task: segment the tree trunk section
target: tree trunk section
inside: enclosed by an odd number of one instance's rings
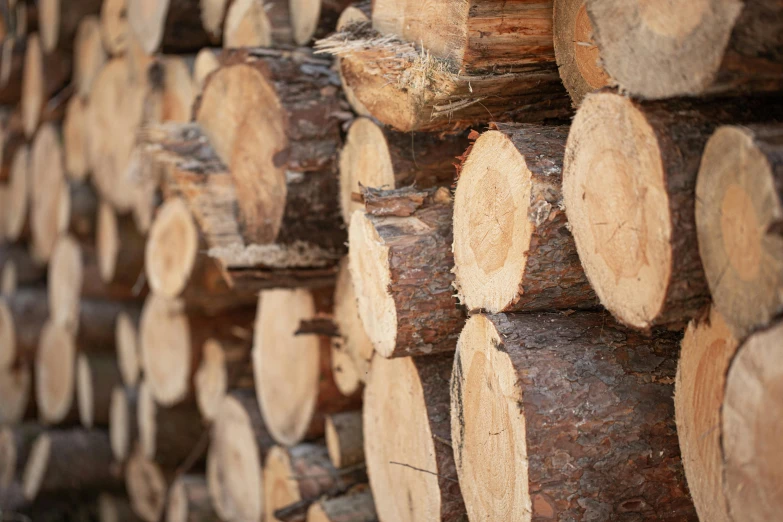
[[[65,51],[78,50],[78,46],[75,41],[81,21],[91,15],[96,15],[100,12],[102,0],[80,0],[76,2],[64,0],[41,0],[38,4],[38,21],[42,47],[45,53],[50,54],[57,49]]]
[[[326,417],[325,439],[330,460],[336,469],[343,469],[364,463],[364,442],[361,411],[353,411],[333,414]]]
[[[120,463],[125,463],[138,439],[137,402],[138,397],[137,390],[118,386],[112,390],[111,397],[109,432],[113,458]]]
[[[201,10],[197,3],[191,0],[127,0],[127,16],[131,28],[145,52],[150,55],[159,50],[169,53],[181,53],[194,51],[214,43],[203,27],[201,19]]]
[[[43,327],[49,316],[49,308],[45,291],[38,288],[18,290],[13,296],[0,299],[0,367],[7,368],[13,366],[29,364],[33,362]]]
[[[245,339],[238,339],[228,342],[221,342],[215,339],[209,339],[204,343],[201,362],[195,376],[195,387],[196,401],[202,416],[208,421],[213,421],[219,413],[220,406],[229,391],[235,389],[253,389],[254,385],[250,355],[253,341],[249,337]]]
[[[167,522],[211,522],[218,519],[209,496],[206,480],[203,475],[184,475],[176,480],[170,490],[166,518]]]
[[[17,483],[21,482],[23,471],[30,454],[34,441],[45,429],[38,424],[29,423],[0,428],[0,489],[4,490],[10,487],[12,483]]]
[[[33,373],[30,365],[21,365],[16,367],[0,368],[0,394],[4,399],[0,404],[0,424],[17,424],[28,418],[34,418],[36,411],[36,404],[32,396]]]
[[[124,311],[119,313],[116,320],[115,339],[118,366],[123,383],[127,387],[135,387],[138,383],[141,372],[140,351],[138,332],[139,319],[138,315]]]
[[[146,522],[158,522],[164,513],[168,490],[174,478],[174,473],[159,466],[153,461],[145,458],[140,450],[132,454],[125,467],[125,484],[134,512]]]
[[[76,365],[76,394],[81,424],[88,429],[98,426],[108,428],[110,420],[111,396],[113,389],[121,384],[121,379],[116,357],[113,353],[88,354],[82,353],[77,356]]]
[[[65,327],[57,324],[50,319],[45,324],[41,332],[39,346],[35,358],[35,403],[38,409],[38,416],[41,423],[46,425],[71,424],[77,423],[79,419],[75,390],[76,371],[75,366],[77,348],[74,334]]]
[[[42,119],[42,115],[47,101],[65,85],[70,77],[71,64],[69,55],[58,52],[44,54],[41,42],[37,34],[28,36],[24,65],[22,85],[21,108],[24,133],[28,138],[32,138]]]
[[[368,487],[341,496],[321,500],[311,505],[307,512],[306,522],[372,522],[378,520],[372,494]]]

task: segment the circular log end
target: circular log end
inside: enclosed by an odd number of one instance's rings
[[[104,46],[108,53],[112,55],[120,55],[124,53],[128,46],[129,30],[129,26],[127,18],[127,0],[103,0],[101,7],[101,33]]]
[[[59,239],[52,255],[48,270],[48,292],[49,308],[52,319],[57,323],[75,328],[79,321],[80,303],[83,275],[82,251],[76,240],[70,236],[64,236]]]
[[[50,53],[56,49],[59,40],[60,24],[60,6],[61,0],[39,0],[38,5],[39,28],[41,44],[42,48],[45,53]]]
[[[167,483],[163,472],[156,463],[146,458],[138,451],[128,461],[125,473],[126,485],[133,509],[145,522],[157,522],[163,514],[166,499]]]
[[[154,460],[156,455],[156,435],[157,431],[156,414],[157,407],[149,387],[146,382],[142,381],[139,385],[138,390],[137,415],[137,422],[139,438],[139,446],[142,453],[146,459]]]
[[[17,357],[16,342],[16,335],[14,319],[8,301],[4,298],[0,300],[0,368],[10,368],[13,364]],[[3,296],[8,296],[4,290]],[[5,278],[5,266],[3,272]]]
[[[30,199],[29,181],[30,171],[30,154],[28,146],[23,145],[16,150],[10,166],[7,204],[5,212],[5,231],[6,239],[11,242],[19,240],[28,219],[28,211]]]
[[[223,349],[219,341],[210,338],[204,344],[201,363],[195,375],[195,382],[196,398],[199,410],[204,418],[210,421],[214,419],[218,413],[221,404],[226,394],[228,386],[228,378]]]
[[[106,201],[101,201],[98,211],[96,237],[96,250],[100,275],[104,282],[111,282],[114,278],[120,244],[120,240],[117,219],[114,209]]]
[[[85,100],[78,96],[74,96],[69,101],[66,107],[65,118],[63,124],[63,140],[65,167],[66,172],[69,178],[76,181],[82,181],[86,178],[88,171],[86,151],[87,126],[86,115],[87,108]]]
[[[196,56],[194,66],[194,71],[193,75],[196,92],[200,94],[203,90],[206,80],[209,75],[221,66],[215,51],[209,48],[203,48]]]
[[[349,228],[349,265],[358,305],[359,312],[365,331],[379,354],[385,357],[391,356],[395,348],[397,331],[397,314],[394,301],[388,290],[391,280],[391,273],[389,263],[389,248],[385,245],[368,217],[360,211],[356,211],[352,216]]]
[[[27,39],[23,69],[21,108],[23,130],[28,139],[33,137],[38,126],[43,105],[45,102],[43,60],[43,52],[41,48],[41,41],[37,33],[32,33]]]
[[[291,15],[291,22],[294,42],[298,45],[303,46],[308,44],[313,37],[317,28],[321,13],[321,0],[289,0],[289,8]]]
[[[87,428],[92,428],[94,420],[94,395],[92,374],[88,357],[84,353],[77,355],[76,366],[76,396],[80,420],[82,425]]]
[[[696,185],[696,221],[701,258],[714,303],[739,337],[743,337],[755,327],[766,325],[783,307],[783,295],[779,290],[783,284],[783,254],[771,236],[783,213],[783,203],[776,196],[776,179],[769,160],[755,140],[754,131],[749,128],[726,126],[718,129],[706,145]]]
[[[611,93],[598,93],[586,97],[575,119],[569,134],[564,165],[563,188],[567,215],[585,272],[603,305],[624,324],[641,329],[649,328],[663,310],[672,272],[672,222],[661,151],[656,134],[644,115],[629,98]]]
[[[272,29],[271,24],[264,8],[264,4],[253,0],[235,0],[228,9],[223,34],[223,47],[227,49],[232,48],[255,47],[272,47]]]
[[[314,300],[310,291],[305,289],[263,291],[259,298],[252,352],[254,377],[258,399],[265,422],[273,438],[282,444],[293,445],[302,440],[311,423],[319,391],[320,365],[320,338],[316,335],[295,335],[302,320],[312,319],[316,313]],[[291,358],[290,353],[297,353],[297,358]]]
[[[145,53],[149,55],[153,54],[161,45],[164,30],[169,7],[170,0],[127,0],[127,16],[130,27],[135,36]]]
[[[17,277],[17,270],[15,262],[12,260],[7,260],[3,265],[0,274],[0,296],[9,297],[13,295],[16,292],[18,284]],[[2,353],[3,349],[4,348],[0,347],[0,354]],[[2,333],[0,333],[0,339],[2,339]],[[2,360],[2,354],[0,357]]]
[[[73,335],[66,328],[49,320],[43,328],[35,361],[36,375],[35,387],[36,391],[36,402],[41,420],[47,423],[55,424],[64,420],[72,409],[75,389],[75,369],[76,349]]]
[[[226,16],[226,10],[230,0],[200,0],[200,7],[202,24],[205,30],[213,37],[219,40],[223,35],[223,23]]]
[[[0,395],[3,399],[0,403],[0,424],[15,424],[21,422],[25,416],[30,399],[32,380],[32,372],[29,366],[23,365],[15,368],[0,368]]]
[[[129,409],[127,393],[123,387],[117,386],[112,390],[111,395],[109,415],[109,430],[110,442],[113,456],[119,462],[124,462],[128,456],[129,452],[131,433],[131,428],[130,423],[136,421],[131,416]]]
[[[27,462],[26,462],[22,480],[23,493],[26,499],[33,500],[37,497],[39,491],[48,467],[51,450],[51,439],[48,434],[44,433],[36,438],[31,447]]]
[[[101,36],[99,20],[97,16],[87,16],[80,21],[75,37],[74,46],[74,66],[73,75],[77,94],[83,98],[88,97],[91,91],[93,81],[107,59]]]
[[[367,335],[359,315],[355,292],[348,265],[348,259],[344,258],[340,265],[335,287],[334,302],[334,320],[340,335],[332,339],[332,348],[331,357],[333,378],[340,392],[347,396],[353,395],[366,379],[374,349],[371,341]]]
[[[372,490],[386,492],[377,497],[376,507],[379,519],[407,521],[426,520],[439,520],[441,512],[441,494],[436,475],[420,471],[425,470],[430,472],[437,470],[436,453],[430,428],[423,389],[412,358],[385,359],[376,357],[373,362],[364,397],[364,424],[366,461]]]
[[[123,382],[127,386],[135,386],[138,381],[140,373],[140,367],[137,329],[131,317],[125,312],[120,312],[117,317],[115,336],[115,341],[117,349],[117,359],[120,372]]]
[[[9,427],[0,428],[0,488],[4,489],[10,486],[17,473],[16,465],[17,461],[17,450],[13,430]]]
[[[30,186],[38,188],[31,193],[31,220],[32,254],[40,261],[49,261],[59,235],[67,228],[70,212],[70,201],[63,170],[63,154],[58,133],[53,124],[45,123],[36,134],[32,145],[30,162],[31,172]]]
[[[187,493],[183,482],[181,479],[174,482],[169,490],[168,503],[166,510],[166,522],[188,522],[188,502]]]
[[[140,335],[141,359],[146,381],[155,400],[163,405],[173,405],[184,399],[189,391],[191,371],[191,338],[188,318],[183,309],[184,303],[178,300],[170,300],[151,293],[143,307],[140,323]]]
[[[722,435],[724,464],[724,489],[728,498],[729,510],[733,518],[756,522],[777,519],[783,509],[783,498],[780,494],[779,486],[783,481],[783,469],[779,466],[783,455],[783,446],[780,435],[783,431],[783,354],[783,322],[778,322],[769,329],[752,335],[738,351],[728,373],[723,409]]]
[[[160,208],[150,229],[145,250],[145,270],[150,287],[155,293],[168,298],[176,297],[184,291],[194,266],[199,244],[198,232],[192,216],[185,203],[179,199],[169,199]]]
[[[265,520],[275,520],[274,511],[302,500],[298,481],[292,478],[298,475],[301,471],[293,467],[288,448],[281,446],[273,446],[267,455],[264,466],[264,498],[266,513]]]

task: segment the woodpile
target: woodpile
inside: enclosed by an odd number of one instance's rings
[[[173,522],[668,521],[753,522],[779,519],[783,417],[783,11],[777,0],[663,2],[598,0],[427,2],[314,0],[0,0],[0,519]]]

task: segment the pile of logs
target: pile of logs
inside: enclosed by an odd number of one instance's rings
[[[0,0],[0,518],[7,520],[296,522],[545,521],[770,521],[783,511],[783,240],[783,7],[778,0],[652,2],[637,0],[359,2],[336,0]]]

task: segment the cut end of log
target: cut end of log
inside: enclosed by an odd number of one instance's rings
[[[125,473],[126,485],[133,509],[145,522],[157,522],[163,514],[167,491],[167,482],[163,472],[155,462],[145,458],[140,452],[136,452],[128,461]]]
[[[76,396],[80,420],[81,424],[87,428],[92,428],[94,423],[94,405],[95,401],[93,387],[92,375],[86,354],[82,353],[77,356],[76,365]]]
[[[197,229],[192,216],[184,202],[179,199],[169,199],[160,208],[150,229],[145,250],[145,269],[150,288],[159,295],[170,298],[174,298],[183,292],[193,269],[198,251],[199,242]]]
[[[663,311],[672,269],[672,227],[669,200],[657,136],[643,114],[629,98],[611,93],[596,93],[585,99],[570,129],[564,165],[563,189],[568,218],[585,272],[602,304],[622,322],[636,328],[647,329]],[[626,136],[622,147],[617,146],[617,135]]]
[[[5,213],[5,236],[10,241],[17,241],[21,236],[28,221],[28,210],[30,206],[30,192],[29,188],[31,175],[30,166],[30,155],[29,148],[25,145],[18,148],[14,155],[9,173],[8,190]]]
[[[111,282],[114,278],[121,238],[119,236],[117,218],[114,209],[106,202],[102,201],[98,210],[96,237],[96,248],[100,275],[104,282]]]
[[[764,326],[783,309],[783,293],[779,290],[783,285],[783,253],[779,246],[780,225],[783,208],[775,170],[783,163],[775,164],[774,149],[783,150],[779,145],[783,131],[781,127],[764,128],[728,126],[718,129],[706,145],[696,185],[696,221],[701,259],[715,305],[731,326],[736,336],[743,337],[755,327]]]
[[[74,48],[74,65],[73,75],[77,94],[83,98],[88,97],[91,91],[93,81],[104,64],[107,58],[101,37],[100,22],[97,16],[87,16],[80,21],[75,37]],[[42,35],[47,33],[43,30]]]
[[[104,47],[110,55],[120,55],[124,53],[128,47],[129,32],[130,30],[127,18],[127,0],[103,0],[101,7],[101,30]]]
[[[22,480],[23,486],[23,492],[26,499],[30,500],[34,500],[37,496],[47,470],[51,454],[51,439],[48,434],[44,433],[36,438],[32,445],[24,471]]]
[[[5,297],[13,296],[17,289],[17,270],[15,262],[11,260],[7,260],[2,266],[2,270],[0,272],[0,296]],[[4,348],[0,347],[0,352],[1,354]],[[2,339],[2,334],[0,331],[0,339]],[[0,355],[0,359],[2,359],[2,355]]]
[[[58,133],[53,124],[46,123],[36,134],[31,148],[31,170],[30,187],[37,187],[32,191],[31,206],[31,220],[32,254],[40,261],[49,261],[59,235],[64,231],[68,224],[70,212],[70,202],[63,170],[63,154]]]
[[[344,258],[340,266],[335,287],[334,304],[334,320],[339,332],[339,336],[332,338],[332,349],[331,353],[332,373],[335,382],[340,392],[347,396],[353,395],[366,380],[374,350],[372,342],[367,335],[360,317],[352,279],[348,265],[348,259]]]
[[[0,488],[4,489],[9,487],[15,478],[17,471],[16,467],[17,463],[17,447],[15,443],[14,433],[11,427],[0,428]]]
[[[75,329],[78,323],[80,307],[80,300],[83,278],[83,265],[81,248],[76,240],[70,236],[63,236],[58,240],[49,265],[48,284],[48,294],[50,314],[53,320],[59,324]]]
[[[170,0],[127,0],[127,14],[130,27],[142,48],[146,54],[151,55],[159,48],[161,44],[170,2]]]
[[[139,447],[144,457],[151,460],[155,460],[156,450],[156,434],[157,430],[156,419],[156,414],[157,406],[149,388],[146,382],[142,381],[139,385],[138,390],[137,417],[137,422],[139,438]]]
[[[319,390],[320,362],[320,337],[315,335],[294,335],[302,321],[313,318],[316,312],[314,300],[311,291],[304,289],[286,290],[265,290],[259,297],[252,354],[254,377],[258,399],[265,422],[273,438],[283,444],[293,445],[302,440],[311,423]],[[290,358],[292,353],[298,354],[295,359]]]
[[[126,386],[135,386],[138,381],[140,373],[140,358],[138,342],[138,333],[135,325],[130,316],[125,312],[120,312],[117,317],[115,335],[115,342],[117,350],[117,358],[118,364],[123,381]]]
[[[73,336],[66,328],[49,320],[42,331],[35,363],[35,376],[36,401],[40,418],[44,423],[55,424],[64,420],[72,410],[75,390],[75,370],[76,348]]]
[[[41,48],[41,41],[38,35],[34,33],[28,37],[25,53],[23,72],[21,105],[22,121],[23,130],[28,139],[32,138],[38,126],[46,95],[44,85],[43,52]]]
[[[321,0],[289,0],[289,8],[291,15],[291,23],[294,42],[298,45],[303,46],[308,44],[311,40],[316,31],[321,15],[321,10],[322,4]]]
[[[113,456],[118,462],[123,462],[128,458],[131,441],[131,423],[137,421],[132,416],[129,410],[127,393],[123,387],[117,385],[111,393],[109,429],[110,442]]]
[[[325,439],[330,460],[336,469],[341,469],[360,464],[364,462],[364,442],[361,411],[351,411],[326,416]]]
[[[73,96],[67,104],[63,126],[63,140],[65,167],[68,178],[77,181],[83,181],[87,176],[89,169],[87,161],[87,146],[86,141],[89,135],[87,109],[85,100],[78,96]]]
[[[355,211],[352,216],[349,229],[350,259],[350,270],[357,298],[359,314],[367,334],[379,354],[387,358],[394,352],[397,332],[397,313],[394,300],[387,290],[391,282],[391,272],[389,264],[389,247],[384,244],[372,223],[362,211]]]
[[[3,293],[4,298],[0,298],[0,368],[10,368],[13,364],[17,357],[16,340],[16,329],[13,316],[7,299],[9,294]],[[3,274],[5,275],[5,266]]]
[[[193,80],[196,92],[201,93],[205,84],[207,77],[214,71],[220,67],[220,63],[214,50],[209,48],[203,48],[196,56],[194,64]]]
[[[201,18],[204,29],[212,36],[219,39],[223,34],[223,23],[226,16],[227,7],[231,3],[230,0],[200,0]]]
[[[272,28],[263,3],[256,0],[234,0],[231,5],[226,16],[225,25],[223,32],[223,48],[260,47],[272,47]]]
[[[187,492],[184,484],[182,480],[176,480],[169,490],[168,503],[166,510],[166,522],[188,522],[189,510]]]
[[[38,5],[39,27],[41,43],[44,52],[49,53],[53,51],[57,46],[59,39],[61,11],[60,6],[62,0],[39,0]]]
[[[31,393],[32,383],[32,372],[30,367],[25,365],[14,368],[0,368],[0,397],[4,397],[0,404],[0,423],[5,424],[15,424],[22,421],[28,408]]]
[[[196,398],[199,410],[204,418],[211,421],[217,416],[220,406],[224,399],[228,388],[228,380],[223,349],[218,340],[210,339],[204,343],[201,364],[195,375]]]
[[[162,405],[173,405],[184,399],[189,392],[191,371],[192,349],[189,323],[187,315],[184,311],[184,303],[178,300],[170,300],[152,293],[147,299],[143,308],[140,323],[140,335],[141,359],[146,381],[154,398]]]

